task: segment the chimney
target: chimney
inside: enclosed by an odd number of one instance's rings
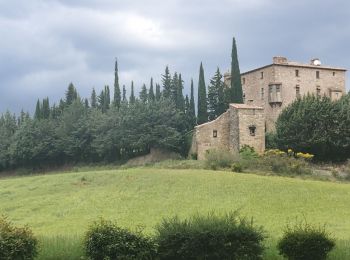
[[[276,56],[274,57],[273,58],[273,63],[276,64],[286,64],[287,62],[287,58],[285,57],[280,56]]]

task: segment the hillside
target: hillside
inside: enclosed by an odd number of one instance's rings
[[[133,228],[140,226],[145,228],[146,233],[153,233],[153,228],[163,217],[172,216],[177,214],[181,217],[186,217],[197,212],[206,213],[213,210],[220,212],[240,209],[242,215],[252,216],[257,224],[264,226],[270,239],[276,239],[287,222],[305,218],[312,223],[327,223],[327,227],[338,240],[347,240],[350,232],[350,205],[348,201],[350,194],[350,185],[344,184],[277,177],[272,177],[200,170],[171,170],[147,168],[137,168],[135,169],[69,173],[4,179],[0,179],[0,212],[9,216],[14,222],[31,226],[36,234],[44,237],[82,235],[89,223],[101,216],[108,219],[117,220],[120,225]]]

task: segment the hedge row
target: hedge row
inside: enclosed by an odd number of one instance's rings
[[[212,214],[205,216],[196,215],[186,220],[182,220],[176,217],[169,219],[164,219],[156,228],[156,233],[154,237],[146,237],[139,231],[135,232],[119,227],[115,223],[101,219],[90,226],[84,238],[84,247],[87,258],[93,260],[142,259],[173,260],[182,259],[220,259],[245,260],[263,259],[265,233],[262,228],[254,225],[252,221],[242,218],[236,213],[231,213],[223,216]],[[308,224],[302,223],[286,229],[283,236],[279,241],[277,247],[280,254],[288,259],[301,260],[325,259],[335,245],[334,241],[323,227],[314,227]],[[9,259],[30,260],[36,258],[38,242],[28,227],[22,228],[15,227],[5,218],[0,218],[0,259],[11,260]]]

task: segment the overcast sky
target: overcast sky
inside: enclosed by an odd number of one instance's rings
[[[82,97],[89,97],[93,86],[98,92],[107,84],[113,86],[115,57],[118,57],[120,83],[126,85],[129,95],[130,81],[134,80],[137,93],[144,82],[148,84],[151,76],[160,83],[160,76],[168,64],[171,71],[181,72],[185,81],[185,93],[188,93],[191,76],[197,85],[199,65],[202,60],[207,81],[219,66],[222,72],[229,70],[232,38],[236,37],[241,72],[271,63],[273,56],[280,55],[292,60],[308,63],[310,58],[318,57],[323,64],[350,68],[350,0],[335,0],[331,1],[315,0],[167,0],[0,0],[0,113],[9,109],[15,113],[22,109],[33,112],[37,98],[49,97],[52,102],[62,97],[69,83],[73,82]],[[349,91],[349,73],[347,73],[347,88]]]

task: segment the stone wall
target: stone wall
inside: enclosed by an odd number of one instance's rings
[[[231,104],[228,110],[215,120],[195,127],[195,131],[192,146],[190,153],[197,153],[198,160],[203,160],[208,150],[213,149],[225,150],[233,154],[237,154],[243,145],[248,145],[254,147],[257,152],[262,153],[265,148],[265,120],[263,110],[264,108],[242,104]],[[255,126],[254,135],[251,135],[249,127]]]
[[[220,116],[215,120],[195,127],[194,141],[192,146],[191,153],[197,153],[197,159],[201,160],[205,159],[206,150],[215,149],[229,150],[229,110]],[[216,132],[216,137],[213,136],[215,130]]]

